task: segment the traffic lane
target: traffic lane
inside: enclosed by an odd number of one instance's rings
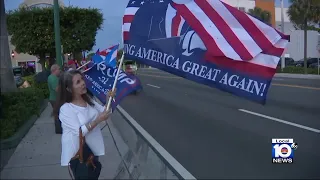
[[[320,90],[279,86],[271,86],[269,92],[266,105],[261,105],[251,101],[233,95],[195,82],[180,78],[168,78],[165,76],[145,76],[140,74],[140,79],[159,86],[175,88],[186,94],[190,91],[196,91],[199,93],[208,93],[209,97],[216,97],[212,100],[216,103],[256,112],[262,114],[274,117],[302,125],[315,128],[320,130],[320,105],[319,107],[320,98],[319,94]]]
[[[209,107],[211,102],[213,104],[218,104],[222,106],[227,107],[231,109],[235,109],[239,111],[241,109],[247,109],[253,112],[258,112],[254,107],[261,107],[256,109],[258,110],[263,110],[268,109],[268,111],[261,112],[268,115],[272,114],[276,118],[282,117],[282,112],[275,111],[280,109],[277,107],[273,107],[272,104],[268,106],[264,106],[235,96],[228,93],[223,92],[219,90],[198,84],[185,80],[174,80],[170,81],[161,79],[161,78],[156,80],[152,78],[144,78],[144,83],[149,84],[148,82],[159,85],[156,87],[160,87],[159,92],[163,91],[169,95],[173,93],[179,95],[183,95],[183,97],[192,102],[208,102]],[[303,116],[303,118],[297,118],[292,121],[292,119],[284,119],[285,121],[290,122],[296,122],[302,119],[306,116],[310,117],[306,120],[300,121],[301,122],[309,122],[308,126],[309,124],[315,124],[319,121],[319,117],[308,116],[309,115],[302,111],[299,112],[294,109],[291,112],[289,108],[285,113],[296,113],[298,117]],[[257,121],[261,124],[257,124],[259,127],[264,127],[271,123],[273,125],[278,125],[280,122],[273,121],[267,118],[262,118],[263,122]],[[309,126],[316,129],[320,131],[320,128],[313,126]],[[300,127],[293,126],[294,129],[298,130]],[[267,129],[267,131],[262,133],[274,132]],[[256,118],[257,116],[250,115],[249,117]],[[149,89],[153,87],[143,86]],[[188,86],[185,86],[184,83],[189,84]],[[201,103],[198,107],[202,108]],[[261,131],[259,128],[254,128],[258,130]],[[244,125],[240,123],[239,126]],[[267,113],[270,111],[272,113]],[[243,127],[248,127],[246,125]],[[247,129],[250,130],[250,127]],[[260,126],[259,125],[264,125]]]
[[[317,173],[315,159],[320,157],[314,153],[320,150],[315,143],[318,137],[315,134],[279,124],[275,124],[261,120],[261,117],[253,117],[237,110],[214,103],[212,96],[207,102],[205,98],[199,98],[199,92],[187,97],[182,93],[171,89],[161,88],[159,89],[145,86],[143,93],[137,96],[132,96],[128,97],[121,103],[125,110],[135,118],[141,126],[145,128],[158,142],[197,178],[276,178],[286,177],[295,178],[299,178],[314,177]],[[315,145],[312,151],[303,148],[296,156],[303,158],[296,158],[297,163],[289,166],[276,166],[271,164],[270,150],[271,138],[275,137],[291,137],[305,143],[305,147],[311,146],[314,142]],[[144,83],[151,83],[146,79],[142,78]],[[269,130],[275,130],[274,134]],[[309,139],[305,141],[303,139]]]
[[[241,129],[246,127],[244,121],[254,119],[246,114],[241,114],[236,111],[224,110],[219,105],[212,107],[219,114],[214,115],[221,117],[215,118],[208,116],[207,112],[212,112],[212,108],[206,111],[198,112],[197,104],[187,109],[182,106],[188,103],[183,102],[177,105],[163,98],[166,97],[173,100],[176,95],[171,98],[165,93],[163,97],[157,97],[159,93],[153,94],[152,96],[146,87],[141,97],[134,97],[133,101],[127,101],[123,107],[161,144],[183,165],[194,175],[198,178],[234,178],[238,177],[247,178],[262,177],[266,178],[279,177],[277,178],[286,177],[289,173],[291,178],[306,178],[305,174],[309,174],[308,178],[317,173],[316,165],[313,160],[318,157],[310,154],[319,151],[319,147],[314,147],[311,152],[304,153],[302,150],[298,153],[313,156],[309,157],[296,158],[300,165],[296,168],[290,168],[286,167],[280,168],[270,165],[270,154],[271,138],[278,137],[291,137],[307,144],[312,144],[317,142],[315,137],[306,137],[302,136],[298,138],[290,133],[285,133],[283,125],[277,125],[268,129],[276,131],[269,136],[262,136],[258,133],[264,131],[253,128],[251,129],[259,132],[255,133]],[[227,119],[238,125],[243,125],[238,127],[226,122]],[[269,128],[262,124],[256,123],[261,128]],[[297,133],[298,135],[300,130],[292,130]],[[140,107],[137,112],[137,103]],[[304,168],[310,165],[313,168]],[[309,141],[303,141],[299,139],[306,139]],[[163,100],[166,105],[161,105]]]
[[[319,106],[320,98],[320,90],[306,89],[285,87],[281,86],[271,86],[269,93],[267,97],[267,104],[263,107],[251,105],[246,107],[249,110],[259,113],[271,116],[274,116],[280,119],[286,120],[303,125],[315,128],[320,129],[320,104]]]
[[[320,80],[318,79],[304,79],[290,78],[278,77],[274,77],[272,83],[276,85],[277,86],[292,85],[299,86],[303,86],[319,88],[320,91]],[[138,73],[144,75],[155,75],[172,77],[177,78],[181,78],[179,77],[174,75],[160,70],[154,69],[139,69]],[[302,88],[304,87],[299,87]]]

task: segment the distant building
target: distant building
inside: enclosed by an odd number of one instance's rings
[[[284,33],[287,34],[291,34],[291,32],[295,30],[294,25],[293,27],[293,23],[291,23],[289,17],[287,13],[288,9],[289,8],[283,8],[284,20]],[[275,28],[281,31],[281,7],[275,7],[275,16],[276,26]]]
[[[27,54],[21,53],[17,53],[15,50],[14,44],[13,46],[11,43],[11,36],[8,37],[9,41],[9,48],[11,53],[11,57],[12,65],[15,66],[22,66],[26,67],[31,66],[35,68],[36,72],[38,72],[42,71],[42,68],[40,64],[38,63],[37,63],[39,59],[35,56]],[[24,0],[19,6],[19,8],[24,6],[31,7],[48,7],[53,6],[53,0]],[[59,5],[63,7],[64,5],[64,3],[60,0],[59,1]]]
[[[55,0],[24,0],[24,2],[23,2],[18,6],[21,7],[25,6],[30,7],[49,7],[53,6],[54,2],[53,1]],[[64,5],[63,1],[59,0],[59,5],[63,7],[64,7]]]
[[[304,55],[304,32],[301,30],[295,28],[293,23],[291,22],[287,12],[289,8],[283,8],[284,29],[284,33],[290,35],[290,39],[291,39],[285,52],[285,56],[293,58],[296,61],[303,59]],[[319,52],[317,48],[318,45],[320,40],[319,39],[319,33],[316,31],[308,31],[308,36],[307,40],[308,44],[307,47],[307,56],[311,58],[316,58],[320,56]],[[281,31],[281,7],[276,7],[275,10],[275,18],[276,24],[275,28]],[[318,27],[320,26],[316,25],[314,26]]]
[[[258,7],[271,13],[271,25],[278,30],[281,31],[281,7],[276,7],[275,0],[221,0],[224,2],[244,12],[247,12],[251,9]],[[289,43],[285,52],[285,57],[290,57],[297,61],[302,59],[304,55],[304,40],[303,31],[295,29],[294,25],[290,21],[288,14],[287,15],[288,8],[283,8],[284,20],[284,33],[290,35],[291,35],[291,42]],[[317,31],[308,31],[308,52],[307,50],[308,57],[314,58],[320,56],[319,52],[316,48],[320,46],[320,37]],[[318,25],[315,26],[319,27]]]
[[[253,8],[258,7],[271,13],[271,24],[274,28],[275,24],[275,4],[274,0],[221,0],[224,2],[244,12],[248,12],[251,9],[255,9]]]

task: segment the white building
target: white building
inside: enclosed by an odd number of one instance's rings
[[[304,32],[301,30],[296,30],[294,26],[290,21],[288,14],[287,15],[288,8],[283,8],[284,20],[284,33],[290,35],[290,43],[289,43],[287,48],[285,54],[290,57],[297,61],[298,60],[300,60],[304,58]],[[308,43],[307,48],[307,56],[311,58],[316,58],[320,56],[319,52],[317,48],[318,45],[320,41],[319,37],[319,33],[316,31],[308,31],[308,35],[307,40]],[[276,27],[280,32],[281,30],[281,8],[276,6],[275,11],[275,15]]]
[[[291,34],[291,32],[295,30],[294,26],[293,25],[290,21],[288,14],[287,15],[288,8],[283,8],[284,20],[284,33],[287,34]],[[281,31],[281,8],[279,7],[275,7],[275,14],[276,28]]]
[[[255,5],[255,0],[221,0],[224,2],[230,5],[231,6],[235,7],[242,11],[247,12],[250,10],[248,9],[254,9]]]
[[[54,0],[24,0],[24,2],[23,2],[18,6],[20,7],[24,6],[31,7],[49,7],[53,6],[54,2]],[[64,5],[63,1],[59,0],[59,5],[63,7]]]
[[[272,20],[275,28],[281,31],[281,8],[275,6],[274,1],[270,0],[221,0],[226,3],[243,11],[247,12],[251,9],[255,9],[253,8],[257,6],[272,13]],[[290,35],[291,35],[291,41],[288,45],[288,47],[285,54],[295,60],[299,60],[303,58],[304,54],[304,40],[303,31],[296,30],[293,25],[290,21],[289,17],[287,14],[288,8],[283,8],[284,16],[284,33]],[[318,41],[320,41],[317,31],[308,31],[308,57],[319,57],[320,55],[317,49]]]

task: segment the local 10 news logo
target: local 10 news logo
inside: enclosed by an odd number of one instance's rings
[[[272,163],[277,164],[289,164],[293,163],[294,151],[298,148],[298,144],[293,141],[293,139],[272,139]]]

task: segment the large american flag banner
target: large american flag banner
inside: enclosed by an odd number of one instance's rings
[[[139,46],[145,48],[150,48],[166,54],[174,54],[182,59],[187,60],[195,56],[194,62],[207,67],[212,65],[216,68],[220,68],[227,69],[228,72],[238,73],[253,78],[264,78],[265,87],[266,91],[275,72],[278,63],[289,41],[289,36],[283,34],[274,28],[247,14],[219,0],[130,0],[124,14],[123,23],[123,36],[129,52],[129,45]],[[237,94],[228,87],[221,86],[215,82],[211,83],[192,78],[190,74],[195,74],[195,71],[188,74],[183,74],[170,68],[154,63],[156,61],[148,61],[148,58],[131,54],[127,52],[127,56],[147,64],[166,71],[207,85],[214,86],[226,91]],[[181,61],[178,69],[183,71]],[[264,102],[266,93],[264,93],[262,102]],[[174,47],[173,52],[168,51]],[[177,53],[179,48],[181,53]],[[260,97],[258,101],[261,102]]]

